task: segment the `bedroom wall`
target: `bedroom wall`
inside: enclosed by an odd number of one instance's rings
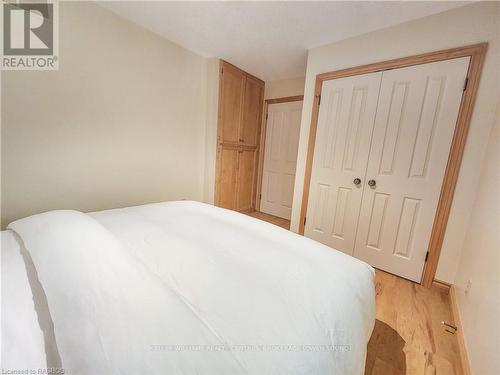
[[[2,228],[12,220],[35,213],[58,208],[72,208],[89,211],[176,199],[203,199],[205,162],[205,140],[208,62],[203,58],[132,23],[91,2],[60,2],[60,67],[58,71],[2,71]]]
[[[487,41],[489,46],[469,133],[449,220],[436,277],[443,281],[454,283],[461,251],[467,230],[473,203],[476,193],[480,170],[489,135],[494,119],[497,92],[500,43],[499,31],[500,3],[484,2],[469,5],[438,14],[402,24],[310,50],[308,56],[303,109],[292,214],[291,229],[297,232],[303,189],[303,184],[307,146],[314,94],[315,76],[320,73],[377,62],[400,57]]]
[[[293,78],[281,80],[267,81],[265,85],[264,99],[270,99],[283,97],[303,95],[305,82],[305,77],[296,77],[298,78]]]
[[[219,70],[220,60],[216,58],[211,58],[206,60],[206,113],[205,156],[204,187],[203,201],[207,203],[214,204],[215,194],[215,178],[216,168],[217,146],[218,109],[219,83]]]
[[[500,100],[498,100],[496,124],[490,135],[484,164],[482,168],[477,194],[458,269],[456,281],[456,291],[459,309],[472,374],[500,374],[500,323],[498,319],[500,315],[500,276],[499,272],[500,260],[500,234],[499,230],[500,212]],[[467,285],[470,280],[470,290],[466,293]]]

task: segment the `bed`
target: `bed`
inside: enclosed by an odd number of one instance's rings
[[[345,254],[276,226],[242,214],[198,202],[180,201],[144,205],[85,214],[71,210],[50,211],[13,222],[2,233],[2,369],[52,368],[56,373],[81,374],[363,374],[367,346],[375,321],[374,272],[369,265]]]

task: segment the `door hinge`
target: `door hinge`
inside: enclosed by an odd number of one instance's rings
[[[429,255],[429,251],[427,251],[426,254],[425,258],[425,262],[429,261],[428,260]]]
[[[321,95],[316,95],[318,99],[318,107],[320,105],[321,101]]]
[[[261,200],[262,196],[261,192],[259,195],[259,200]]]
[[[464,84],[463,91],[466,91],[468,84],[469,78],[467,77],[466,76]]]
[[[303,220],[304,227],[306,224],[306,217],[304,217],[304,222]]]
[[[268,119],[268,113],[266,113],[266,117],[265,117],[267,121]]]

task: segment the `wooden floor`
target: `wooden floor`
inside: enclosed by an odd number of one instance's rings
[[[245,214],[276,225],[289,230],[290,228],[290,220],[285,219],[271,215],[261,212],[255,211],[251,211],[253,212],[246,212]]]
[[[417,284],[393,275],[377,270],[376,275],[376,303],[377,307],[375,327],[368,345],[368,351],[365,374],[389,375],[393,374],[424,375],[432,374],[443,375],[462,374],[457,339],[455,335],[446,331],[441,322],[452,322],[450,302],[447,292],[437,288],[429,289]]]
[[[376,269],[376,323],[368,347],[365,375],[462,375],[462,370],[460,364],[457,337],[446,331],[441,321],[451,322],[452,318],[449,297],[446,291],[437,288],[429,289],[425,288],[420,285]],[[259,212],[249,212],[248,215],[289,229],[290,221]]]

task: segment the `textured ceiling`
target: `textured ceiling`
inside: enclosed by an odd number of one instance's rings
[[[304,76],[308,49],[444,11],[466,4],[465,2],[444,1],[440,2],[412,1],[390,2],[244,2],[182,2],[144,1],[97,2],[111,11],[140,25],[202,56],[222,58],[265,80],[272,80]]]

